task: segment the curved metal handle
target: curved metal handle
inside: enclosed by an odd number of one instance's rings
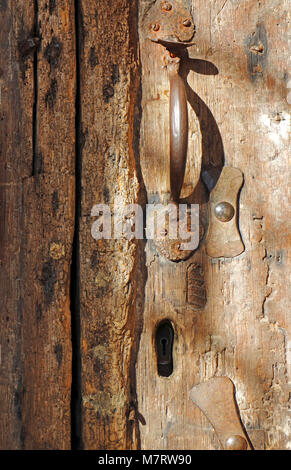
[[[187,155],[188,133],[188,118],[187,99],[184,81],[179,74],[179,64],[175,63],[168,65],[170,82],[170,175],[171,195],[173,202],[178,202],[182,188],[184,179]]]

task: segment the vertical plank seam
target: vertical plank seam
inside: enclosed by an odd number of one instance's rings
[[[75,109],[75,205],[75,224],[72,251],[71,278],[70,289],[72,350],[72,375],[71,398],[71,450],[79,450],[83,448],[81,440],[82,433],[81,428],[82,419],[81,418],[81,365],[80,342],[80,274],[79,251],[79,220],[81,209],[81,145],[80,141],[81,111],[80,70],[80,24],[79,20],[80,8],[79,0],[74,0],[75,12],[75,40],[76,62],[76,86]]]

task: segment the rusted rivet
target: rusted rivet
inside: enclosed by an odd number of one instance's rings
[[[183,25],[186,27],[190,27],[192,23],[190,19],[186,19],[183,21]]]
[[[247,441],[243,437],[238,435],[233,435],[235,436],[230,436],[226,441],[225,446],[226,450],[246,450],[247,448]]]
[[[160,232],[160,237],[165,237],[169,234],[168,233],[167,229],[165,229]]]
[[[260,44],[255,45],[257,44],[251,46],[250,49],[251,52],[255,54],[263,54],[264,52],[264,47],[262,43],[258,43]]]
[[[222,222],[227,222],[231,220],[234,216],[235,212],[234,207],[229,203],[224,201],[219,203],[215,207],[214,211],[216,218]]]
[[[160,27],[160,25],[158,24],[153,24],[152,26],[152,30],[155,31],[159,31]]]
[[[172,5],[170,3],[166,2],[165,1],[162,5],[162,9],[166,11],[170,11],[172,9]]]

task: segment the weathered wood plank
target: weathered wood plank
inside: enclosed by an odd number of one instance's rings
[[[91,227],[95,219],[90,216],[92,208],[97,203],[109,204],[112,210],[114,203],[124,204],[135,203],[140,200],[141,185],[138,176],[138,149],[136,145],[135,120],[139,113],[138,105],[139,75],[136,1],[123,0],[95,2],[81,0],[78,14],[80,27],[80,62],[81,120],[80,135],[82,200],[80,211],[80,306],[81,329],[82,445],[86,449],[122,449],[135,447],[134,428],[129,420],[130,408],[135,406],[134,374],[131,369],[135,346],[135,332],[138,313],[142,308],[138,299],[138,290],[143,288],[143,279],[137,273],[143,258],[135,241],[119,240],[94,240],[91,234]]]
[[[37,70],[35,74],[37,80],[35,145],[33,174],[31,178],[24,183],[24,198],[25,210],[24,223],[25,231],[24,292],[29,293],[33,285],[32,295],[25,295],[23,301],[23,341],[24,371],[23,426],[25,430],[24,442],[25,448],[70,449],[71,431],[70,403],[71,373],[71,360],[70,301],[69,297],[71,256],[74,230],[75,192],[74,176],[75,168],[75,85],[76,81],[75,26],[74,1],[47,2],[42,0],[38,2],[37,19],[41,44],[37,56]]]
[[[195,67],[188,75],[188,99],[197,116],[200,126],[195,140],[201,143],[194,148],[198,169],[203,158],[216,160],[216,149],[225,159],[226,164],[240,168],[245,177],[240,203],[240,229],[246,249],[243,254],[235,258],[213,260],[206,255],[203,247],[187,262],[175,264],[161,258],[151,243],[147,244],[147,264],[148,272],[143,329],[137,364],[137,383],[139,410],[148,424],[141,427],[141,446],[146,449],[210,449],[220,447],[208,422],[193,405],[188,394],[192,386],[215,375],[226,375],[235,383],[242,419],[255,449],[284,449],[290,447],[290,428],[288,424],[288,399],[290,391],[290,364],[288,367],[288,348],[290,344],[290,298],[283,280],[290,277],[290,211],[288,207],[290,165],[288,152],[290,119],[286,89],[288,52],[286,40],[289,17],[287,2],[269,0],[263,3],[247,0],[242,2],[193,0],[191,4],[197,31],[195,45],[189,49],[189,57],[209,62],[210,71],[218,68],[219,74],[201,74],[207,65],[195,61]],[[167,107],[164,97],[168,95],[169,85],[166,75],[161,69],[161,52],[153,52],[159,46],[141,41],[143,108],[141,161],[145,183],[148,193],[169,191],[168,166],[161,160],[167,157]],[[175,332],[174,355],[174,371],[171,377],[159,377],[157,371],[154,334],[157,322],[167,318],[173,322]],[[207,304],[203,310],[187,303],[187,271],[192,264],[199,264],[203,269],[207,292]],[[157,150],[158,165],[150,163],[150,156]],[[144,0],[141,4],[140,16],[151,2]],[[161,122],[160,135],[155,128],[155,122]],[[223,144],[222,148],[212,144],[219,141],[220,134]]]
[[[287,0],[191,1],[197,32],[187,69],[190,132],[188,161],[183,196],[189,195],[198,181],[200,169],[221,168],[223,161],[242,170],[246,180],[240,197],[240,228],[246,251],[236,258],[213,260],[206,255],[204,245],[188,261],[177,264],[163,260],[151,243],[124,240],[94,240],[90,232],[94,219],[90,215],[93,204],[106,203],[113,209],[114,204],[145,203],[144,178],[148,200],[167,200],[169,191],[168,78],[161,61],[162,48],[140,37],[141,65],[138,52],[138,7],[140,20],[152,0],[118,0],[111,2],[36,0],[0,1],[0,108],[0,200],[2,219],[0,230],[0,347],[0,447],[4,449],[69,449],[71,436],[71,341],[70,272],[75,216],[75,112],[76,78],[80,78],[77,106],[78,199],[78,231],[79,269],[75,308],[80,310],[81,382],[81,407],[74,412],[80,423],[80,447],[87,449],[123,449],[127,448],[164,449],[214,449],[220,446],[209,423],[187,395],[192,386],[215,375],[228,375],[235,384],[243,422],[255,449],[290,449],[290,433],[287,410],[290,393],[290,297],[286,280],[290,278],[289,143],[290,117],[287,101],[287,31],[289,19]],[[175,329],[173,376],[158,377],[154,333],[159,320],[170,319]],[[79,71],[76,75],[75,15],[74,2],[77,6]],[[192,201],[199,195],[205,219],[205,192],[201,183]],[[203,279],[208,297],[205,305]],[[142,102],[140,90],[142,71]],[[141,147],[139,157],[139,126]]]
[[[33,103],[33,65],[31,55],[31,51],[23,50],[28,33],[33,30],[34,10],[33,1],[21,2],[16,7],[15,2],[3,1],[0,6],[1,23],[0,34],[0,60],[1,114],[0,125],[1,159],[0,182],[1,232],[1,274],[0,286],[1,308],[0,325],[1,361],[0,365],[1,377],[1,388],[0,411],[1,415],[0,444],[1,449],[18,449],[22,447],[22,419],[21,402],[22,376],[21,339],[22,317],[22,291],[21,280],[23,276],[23,240],[21,236],[23,229],[23,197],[22,178],[29,177],[31,173],[32,161],[32,125]],[[27,82],[23,81],[26,74]]]
[[[71,430],[70,415],[71,362],[70,303],[69,299],[70,267],[74,227],[75,197],[74,181],[75,165],[75,21],[73,1],[48,2],[38,1],[1,2],[2,23],[1,37],[2,81],[2,107],[5,118],[2,122],[1,144],[3,151],[3,183],[4,221],[1,250],[6,268],[0,273],[6,278],[1,286],[4,291],[4,299],[1,336],[4,340],[2,360],[6,370],[1,374],[4,402],[0,396],[5,418],[1,425],[1,448],[48,449],[70,449]]]

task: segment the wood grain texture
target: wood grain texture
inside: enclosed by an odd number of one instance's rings
[[[21,73],[21,68],[18,64],[18,42],[16,37],[21,29],[25,28],[29,30],[33,28],[33,7],[32,2],[26,2],[26,6],[22,3],[19,8],[19,14],[23,22],[15,15],[16,9],[11,2],[2,2],[0,12],[1,16],[0,51],[1,120],[0,124],[1,146],[0,196],[2,217],[1,224],[1,314],[0,318],[1,326],[1,395],[0,406],[2,419],[0,432],[1,448],[10,449],[21,447],[21,408],[20,401],[22,368],[21,363],[21,329],[22,313],[21,304],[22,248],[19,232],[23,226],[22,203],[23,190],[22,185],[22,177],[28,177],[31,171],[32,153],[32,109],[33,97],[32,62],[28,60],[26,73],[31,79],[28,85],[24,85]]]
[[[290,117],[287,99],[287,30],[290,17],[288,2],[271,0],[262,3],[249,0],[240,2],[195,0],[190,3],[197,30],[195,44],[188,50],[192,68],[187,77],[190,109],[189,120],[196,129],[188,150],[195,160],[192,172],[192,184],[197,182],[200,168],[219,157],[228,165],[240,168],[246,180],[240,198],[239,225],[246,251],[233,259],[221,258],[215,260],[206,256],[204,244],[187,262],[175,264],[162,258],[149,241],[146,248],[148,277],[146,285],[144,323],[137,364],[137,386],[139,410],[147,424],[140,427],[142,449],[219,449],[219,444],[209,423],[189,399],[189,390],[195,385],[214,376],[227,375],[234,383],[242,420],[255,449],[290,449],[290,419],[288,412],[290,388],[290,297],[285,280],[290,278],[290,258],[289,161]],[[162,68],[162,47],[143,40],[140,22],[142,78],[141,166],[148,195],[166,199],[169,187],[168,140],[168,80]],[[171,377],[158,377],[154,339],[156,325],[163,319],[170,319],[175,330],[174,355],[174,371]],[[203,309],[187,302],[187,271],[194,264],[201,266],[204,273],[208,301]],[[143,0],[140,9],[140,20],[151,2]]]
[[[75,195],[74,184],[75,162],[75,55],[74,10],[72,1],[49,2],[39,1],[1,2],[1,178],[1,211],[4,215],[1,225],[1,401],[1,414],[0,447],[4,449],[70,449],[71,430],[70,419],[71,358],[70,307],[69,292],[72,243],[74,229]]]
[[[90,216],[93,205],[101,203],[109,204],[112,211],[115,204],[139,203],[142,186],[139,176],[138,159],[138,131],[135,127],[139,117],[139,73],[137,23],[137,2],[128,0],[94,2],[81,0],[78,14],[80,31],[80,105],[81,121],[79,135],[82,190],[80,213],[80,316],[81,338],[81,380],[82,394],[81,417],[81,446],[86,449],[122,449],[136,447],[134,410],[136,406],[133,363],[139,327],[137,321],[142,309],[143,274],[139,274],[139,265],[143,263],[143,254],[134,240],[95,240],[90,233],[95,218]]]
[[[224,164],[241,169],[245,182],[240,195],[239,226],[246,251],[233,259],[208,257],[204,244],[186,261],[174,264],[160,256],[151,241],[119,240],[94,240],[90,231],[95,218],[90,216],[94,204],[124,204],[168,201],[170,192],[169,151],[169,79],[163,64],[163,47],[144,39],[142,21],[153,0],[75,0],[1,0],[0,5],[0,185],[1,222],[0,229],[0,449],[69,449],[71,445],[71,405],[73,410],[73,445],[86,449],[215,449],[221,448],[210,423],[189,398],[190,388],[214,376],[227,376],[233,381],[243,423],[255,449],[291,449],[289,406],[291,373],[290,354],[290,245],[290,111],[287,99],[289,81],[287,35],[290,18],[287,0],[214,0],[185,0],[184,5],[191,8],[197,32],[181,74],[186,83],[189,117],[188,157],[182,197],[200,204],[201,225],[206,236],[208,216],[208,190],[214,186]],[[168,319],[174,328],[173,373],[170,377],[158,377],[155,338],[158,323]],[[75,360],[72,364],[71,320],[74,324]],[[81,403],[71,403],[72,367],[74,371],[75,400]],[[69,279],[72,259],[74,280]]]

